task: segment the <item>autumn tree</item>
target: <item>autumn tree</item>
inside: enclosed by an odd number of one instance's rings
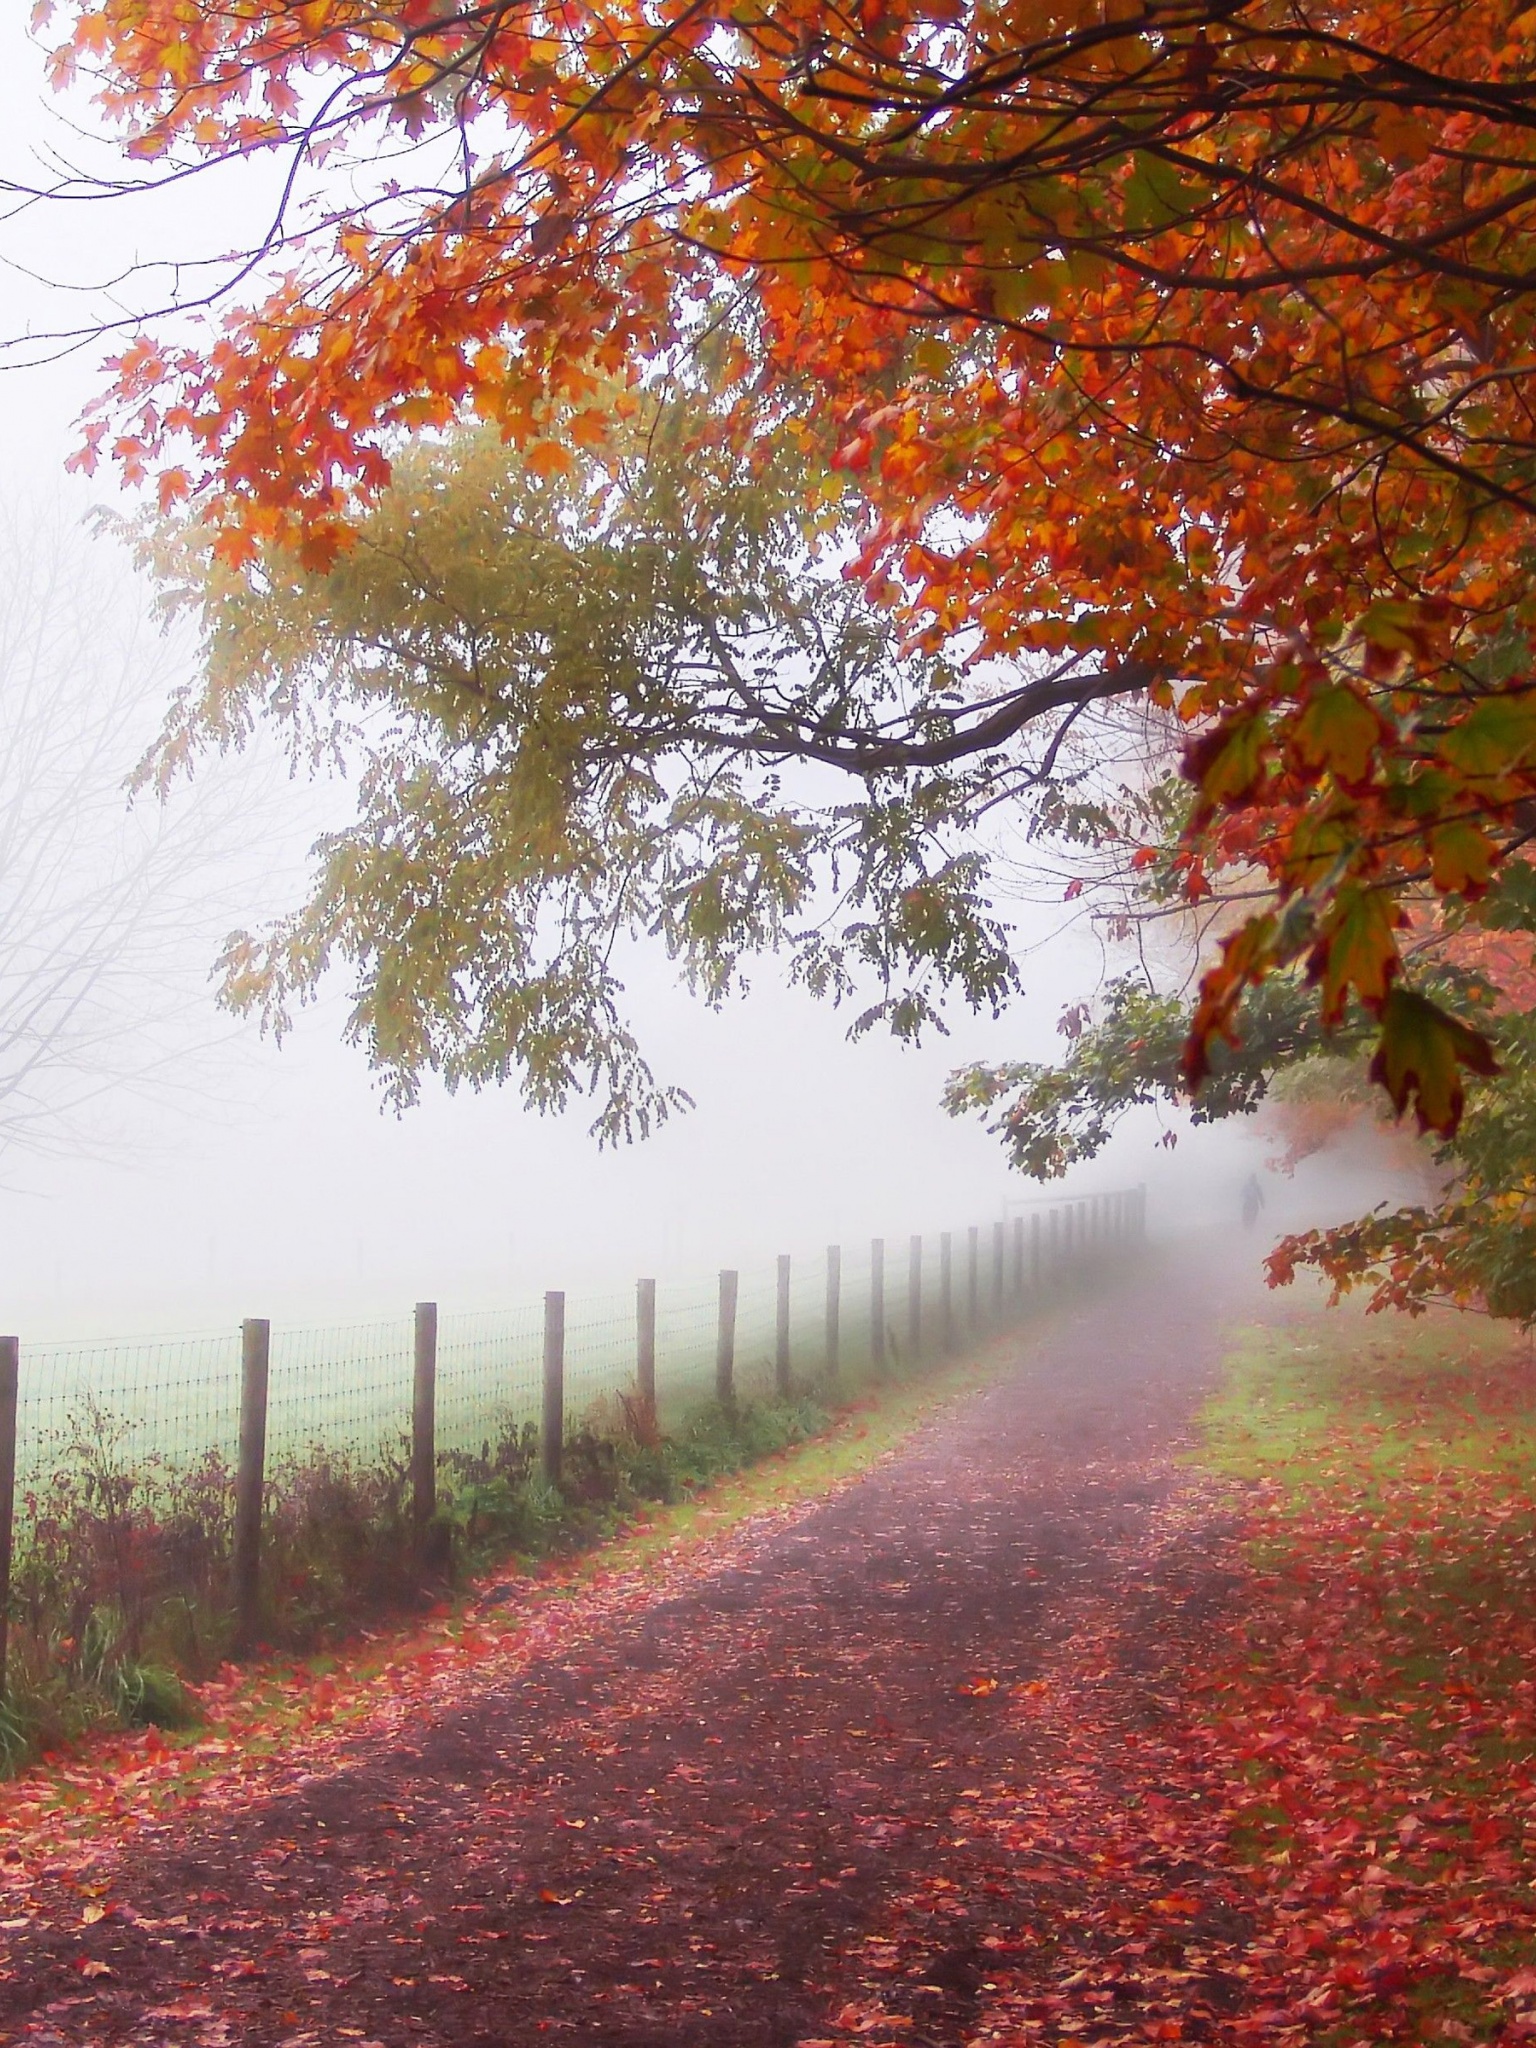
[[[1434,1126],[1454,1123],[1461,1064],[1488,1064],[1486,1035],[1404,974],[1403,902],[1420,889],[1474,905],[1525,833],[1536,782],[1536,702],[1530,671],[1533,457],[1531,391],[1536,17],[1500,0],[1206,0],[701,9],[691,0],[579,0],[555,14],[528,1],[94,0],[50,11],[60,85],[86,84],[149,185],[259,155],[283,159],[281,201],[267,242],[232,267],[212,335],[162,308],[123,345],[87,448],[205,515],[233,569],[289,546],[313,569],[346,554],[409,435],[480,419],[552,474],[606,434],[602,389],[683,375],[707,335],[720,360],[719,426],[749,462],[796,434],[857,485],[858,576],[944,680],[876,719],[785,706],[773,757],[815,756],[869,781],[986,752],[1085,703],[1146,697],[1189,725],[1186,883],[1198,891],[1210,835],[1245,846],[1268,891],[1207,971],[1182,1063],[1199,1083],[1249,989],[1288,969],[1311,977],[1324,1027],[1362,1005],[1396,1086]]]

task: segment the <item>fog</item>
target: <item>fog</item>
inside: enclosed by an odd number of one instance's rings
[[[220,931],[287,907],[298,890],[306,844],[321,823],[346,815],[347,794],[289,786],[259,752],[215,778],[216,818],[202,865],[175,871],[184,909],[111,994],[124,1044],[155,1015],[161,1058],[120,1074],[51,1149],[0,1149],[0,1326],[26,1338],[223,1326],[247,1314],[329,1321],[399,1309],[421,1295],[462,1306],[486,1306],[549,1287],[619,1284],[642,1272],[671,1276],[864,1237],[963,1227],[1039,1191],[1013,1177],[979,1120],[949,1121],[938,1104],[947,1071],[971,1059],[1050,1056],[1060,1009],[1091,992],[1103,965],[1098,943],[1050,907],[1017,906],[1028,941],[1027,993],[1001,1021],[951,1012],[951,1034],[913,1050],[876,1038],[849,1044],[846,1017],[788,988],[766,960],[747,996],[713,1015],[676,986],[667,962],[637,953],[628,976],[643,1045],[659,1076],[688,1090],[697,1105],[643,1145],[599,1154],[581,1108],[544,1120],[523,1111],[512,1092],[451,1099],[433,1085],[403,1119],[385,1111],[363,1058],[343,1045],[344,991],[309,1011],[281,1049],[217,1013],[209,974]],[[0,489],[9,518],[54,505],[68,550],[104,551],[99,569],[127,628],[148,600],[80,516],[114,486],[62,481],[76,414],[101,382],[99,347],[7,372],[0,384]],[[196,193],[131,220],[122,208],[13,218],[0,241],[10,271],[6,328],[66,326],[107,306],[100,296],[67,297],[29,273],[80,283],[188,236],[205,251],[233,231],[199,212]],[[1075,1192],[1148,1182],[1154,1235],[1231,1223],[1241,1184],[1271,1149],[1251,1125],[1175,1134],[1150,1113],[1131,1119]],[[1351,1163],[1314,1162],[1289,1183],[1272,1177],[1252,1256],[1278,1227],[1355,1211],[1391,1191],[1389,1164],[1368,1149]],[[68,140],[42,102],[41,63],[14,19],[0,27],[0,101],[7,118],[6,171],[30,175],[33,152]],[[145,721],[183,654],[167,647],[145,666]],[[145,730],[134,726],[101,773],[107,791],[129,771]],[[173,807],[210,802],[207,784],[173,798]]]

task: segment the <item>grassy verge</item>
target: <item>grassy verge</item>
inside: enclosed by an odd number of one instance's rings
[[[1536,1478],[1536,1356],[1528,1338],[1470,1317],[1372,1318],[1343,1307],[1291,1327],[1243,1332],[1232,1353],[1226,1385],[1203,1411],[1203,1463],[1223,1473],[1272,1483],[1298,1503],[1342,1478],[1348,1481],[1424,1480],[1438,1473],[1499,1471],[1513,1485]]]
[[[1536,2040],[1536,1394],[1536,1373],[1526,1340],[1462,1317],[1408,1323],[1342,1313],[1244,1337],[1226,1387],[1205,1413],[1204,1465],[1243,1485],[1252,1506],[1251,1580],[1241,1591],[1241,1624],[1214,1667],[1195,1679],[1239,1857],[1257,1881],[1269,1912],[1249,1959],[1255,1973],[1286,1987],[1273,2024],[1321,2048],[1365,2048],[1366,2043]]]
[[[367,1711],[367,1682],[415,1641],[428,1608],[435,1631],[456,1633],[492,1580],[510,1610],[551,1584],[576,1584],[595,1571],[651,1571],[756,1511],[824,1493],[900,1442],[931,1410],[980,1384],[1017,1352],[1006,1341],[961,1362],[854,1388],[812,1388],[794,1399],[697,1410],[667,1436],[637,1428],[619,1405],[592,1414],[568,1440],[562,1486],[550,1489],[538,1477],[532,1436],[510,1430],[476,1457],[444,1459],[430,1571],[425,1574],[409,1523],[404,1467],[384,1460],[360,1467],[320,1458],[298,1464],[274,1490],[266,1542],[268,1650],[240,1672],[223,1662],[228,1627],[221,1599],[227,1568],[221,1491],[201,1476],[197,1546],[147,1476],[127,1471],[32,1520],[43,1540],[21,1556],[10,1693],[0,1704],[0,1759],[14,1772],[43,1757],[110,1744],[126,1729],[151,1727],[157,1750],[197,1745],[237,1722],[249,1740],[277,1742],[323,1681],[329,1720]],[[169,1585],[157,1577],[192,1553],[200,1576]],[[335,1700],[338,1673],[358,1688],[351,1709]]]

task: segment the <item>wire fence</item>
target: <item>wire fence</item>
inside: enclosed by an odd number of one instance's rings
[[[4,1622],[13,1539],[48,1488],[106,1461],[167,1476],[209,1466],[234,1475],[234,1579],[255,1574],[265,1487],[285,1459],[393,1457],[410,1476],[413,1514],[423,1526],[432,1516],[438,1465],[457,1454],[471,1456],[509,1431],[537,1431],[544,1477],[558,1484],[567,1433],[641,1420],[670,1431],[711,1398],[729,1405],[915,1369],[1022,1315],[1069,1272],[1141,1239],[1146,1221],[1141,1189],[1053,1204],[965,1230],[836,1246],[700,1280],[641,1282],[636,1289],[522,1303],[501,1311],[467,1314],[420,1303],[413,1314],[356,1324],[291,1329],[253,1319],[239,1330],[159,1339],[31,1346],[0,1337],[0,1681],[4,1671]]]

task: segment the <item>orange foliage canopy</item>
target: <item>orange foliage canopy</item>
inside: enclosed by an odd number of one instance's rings
[[[712,328],[730,335],[724,374],[734,431],[818,438],[864,493],[859,572],[924,635],[1064,678],[1050,706],[1140,691],[1179,708],[1197,732],[1186,766],[1199,791],[1192,829],[1265,866],[1275,900],[1231,939],[1204,986],[1188,1066],[1198,1081],[1211,1038],[1232,1031],[1243,988],[1284,962],[1307,960],[1331,1020],[1354,994],[1383,1018],[1382,1074],[1428,1125],[1454,1124],[1461,1064],[1487,1062],[1476,1033],[1398,985],[1404,891],[1478,899],[1536,799],[1536,704],[1530,654],[1536,461],[1536,9],[1500,0],[795,0],[395,0],[74,0],[58,14],[58,81],[86,75],[150,179],[253,152],[290,152],[298,197],[274,241],[271,286],[231,305],[213,342],[163,322],[124,349],[86,451],[206,503],[230,557],[279,541],[323,566],[345,542],[350,507],[386,476],[392,436],[475,413],[560,465],[560,431],[601,435],[583,409],[604,377],[647,378]],[[1041,710],[1020,688],[958,734],[953,748],[1003,745]],[[934,760],[932,736],[865,753],[861,773]]]

